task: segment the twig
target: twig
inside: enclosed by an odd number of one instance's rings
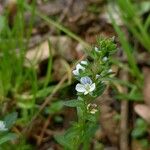
[[[40,145],[42,141],[44,134],[49,124],[51,118],[50,114],[49,116],[45,122],[43,126],[42,130],[39,137],[37,141],[37,145]]]
[[[52,92],[51,95],[50,95],[46,98],[44,102],[39,109],[39,111],[35,114],[30,122],[27,126],[23,131],[23,133],[26,133],[30,126],[31,129],[33,123],[39,115],[47,105],[48,103],[49,105],[49,103],[55,94],[60,88],[63,83],[64,83],[67,78],[67,74],[65,74],[61,80],[56,86]]]
[[[121,103],[121,115],[120,130],[120,150],[129,150],[129,146],[128,135],[128,101],[126,100],[122,100]],[[122,79],[123,80],[127,80],[128,76],[126,72],[125,71],[121,71],[120,75]],[[125,93],[127,93],[127,88],[122,88],[121,86],[120,91],[120,92]]]

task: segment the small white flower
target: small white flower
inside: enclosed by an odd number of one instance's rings
[[[96,79],[97,79],[101,76],[99,74],[96,74]]]
[[[100,52],[99,51],[98,47],[94,47],[94,49],[96,52]]]
[[[87,76],[85,77],[81,77],[80,81],[81,83],[82,84],[79,83],[77,84],[75,90],[76,88],[76,91],[83,93],[85,94],[83,95],[86,95],[91,92],[94,91],[96,86],[95,87],[95,83],[92,83],[92,80]]]
[[[4,131],[8,130],[5,125],[4,121],[0,121],[0,131]]]
[[[81,61],[80,63],[84,65],[87,65],[88,64],[87,61]]]
[[[94,114],[98,111],[97,106],[96,104],[91,104],[91,103],[87,105],[87,109],[89,113]]]
[[[109,68],[108,73],[112,73],[112,69],[110,69]]]
[[[108,60],[107,56],[106,58],[105,56],[102,60],[105,62]]]
[[[76,69],[71,72],[75,75],[79,75],[80,72],[78,71],[83,70],[84,72],[85,68],[86,67],[81,66],[81,64],[77,64],[76,67]]]

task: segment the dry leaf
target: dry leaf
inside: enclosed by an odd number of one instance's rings
[[[138,104],[134,106],[134,108],[135,112],[150,124],[150,69],[148,67],[144,67],[143,71],[144,73],[144,87],[143,91],[144,99],[145,104]]]
[[[142,104],[138,104],[134,106],[134,108],[135,112],[145,120],[150,124],[150,107],[146,105]]]
[[[68,61],[72,61],[76,56],[76,54],[75,49],[74,51],[72,47],[73,43],[72,41],[69,37],[65,36],[51,36],[49,39],[52,45],[52,55],[55,56],[56,54],[62,57],[66,60]],[[26,55],[26,59],[25,66],[29,66],[28,67],[32,64],[29,63],[33,62],[31,63],[36,66],[37,65],[44,60],[48,59],[49,55],[49,49],[48,40],[43,41],[42,43],[35,47],[29,50]]]

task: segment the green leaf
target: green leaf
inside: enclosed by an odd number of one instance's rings
[[[23,109],[30,109],[35,107],[35,106],[32,99],[27,100],[21,101],[20,101],[17,103],[18,107],[19,107]]]
[[[81,121],[85,118],[84,111],[81,107],[77,107],[77,114],[79,121]]]
[[[67,130],[64,134],[56,135],[54,137],[57,142],[62,145],[64,149],[69,150],[77,150],[79,145],[79,144],[77,143],[81,141],[80,137],[81,133],[80,127],[78,126],[73,126],[73,127]]]
[[[69,147],[69,143],[68,145],[66,140],[65,142],[65,139],[64,134],[57,134],[59,135],[54,135],[55,140],[61,145],[67,147]]]
[[[71,100],[69,100],[64,102],[64,105],[70,107],[79,107],[83,105],[83,101],[75,99]]]
[[[97,122],[97,120],[96,116],[92,114],[88,114],[86,117],[86,119],[90,121],[91,122]]]
[[[0,145],[6,142],[13,140],[17,137],[16,134],[12,133],[10,133],[0,138]]]
[[[59,101],[57,102],[53,102],[50,106],[46,108],[46,113],[50,114],[54,114],[58,112],[60,112],[64,105],[64,102],[63,101]]]
[[[100,84],[99,82],[96,86],[96,90],[93,92],[93,96],[97,97],[103,94],[104,90],[106,89],[106,85],[105,84],[100,82]]]
[[[17,120],[17,116],[18,116],[17,112],[13,112],[13,113],[7,115],[4,119],[5,123],[7,128],[11,128],[16,121]]]
[[[98,127],[98,125],[94,123],[89,123],[85,125],[87,126],[83,127],[86,129],[84,129],[83,142],[83,149],[86,150],[90,149],[90,142],[94,135]]]
[[[46,88],[48,84],[51,80],[52,76],[52,58],[53,60],[52,53],[52,48],[50,40],[48,40],[49,52],[49,57],[47,69],[46,77],[44,85],[44,88]]]
[[[6,21],[5,23],[5,17],[0,15],[0,33],[2,31],[5,26]]]
[[[52,90],[56,87],[54,86],[48,86],[50,87],[45,87],[45,88],[38,91],[36,95],[37,98],[41,98],[45,97],[52,92]]]
[[[135,138],[139,138],[143,137],[146,133],[148,129],[148,125],[143,119],[139,118],[136,120],[136,122],[135,127],[133,131],[132,132],[132,137]]]
[[[114,97],[117,99],[125,100],[136,101],[140,101],[138,102],[143,101],[142,98],[143,98],[141,94],[141,93],[132,94],[132,95],[120,93],[116,95],[118,96]]]

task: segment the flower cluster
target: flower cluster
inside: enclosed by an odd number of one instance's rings
[[[88,64],[87,61],[81,61],[80,63],[76,65],[76,69],[74,71],[73,69],[73,74],[77,76],[81,75],[80,74],[80,71],[84,71],[85,70],[85,66],[89,65]]]
[[[114,73],[113,72],[111,68],[112,62],[111,64],[110,57],[114,52],[116,50],[116,46],[113,42],[113,39],[101,39],[97,42],[97,46],[93,47],[91,51],[89,52],[89,56],[87,60],[86,61],[84,60],[77,64],[75,68],[72,72],[80,83],[77,84],[75,88],[78,93],[80,97],[84,97],[84,99],[88,99],[85,97],[89,97],[86,95],[89,95],[95,98],[101,95],[103,92],[106,86],[105,85],[105,78],[108,78],[110,74]],[[93,108],[93,106],[95,107],[88,112],[90,112],[94,114],[96,112],[96,108],[95,105],[92,105]],[[91,109],[91,105],[88,105],[87,107],[88,111],[90,107]]]
[[[77,111],[77,113],[78,121],[74,123],[72,127],[67,131],[63,135],[63,139],[62,137],[60,142],[60,137],[55,139],[67,149],[80,149],[82,144],[84,147],[84,149],[89,149],[87,145],[87,141],[84,139],[91,139],[91,136],[94,136],[95,132],[94,133],[98,118],[98,107],[96,103],[94,103],[94,101],[97,97],[101,96],[106,88],[106,80],[112,76],[109,76],[113,73],[111,67],[112,64],[110,56],[115,52],[116,48],[115,44],[113,43],[113,39],[98,39],[96,47],[92,47],[88,52],[88,56],[86,60],[84,60],[77,64],[75,68],[72,72],[75,77],[78,81],[80,83],[77,83],[75,89],[77,92],[78,97],[75,99],[65,102],[65,105],[71,107],[76,107]],[[73,140],[76,139],[76,141]]]
[[[0,121],[0,131],[7,131],[9,129],[7,129],[4,121]]]

